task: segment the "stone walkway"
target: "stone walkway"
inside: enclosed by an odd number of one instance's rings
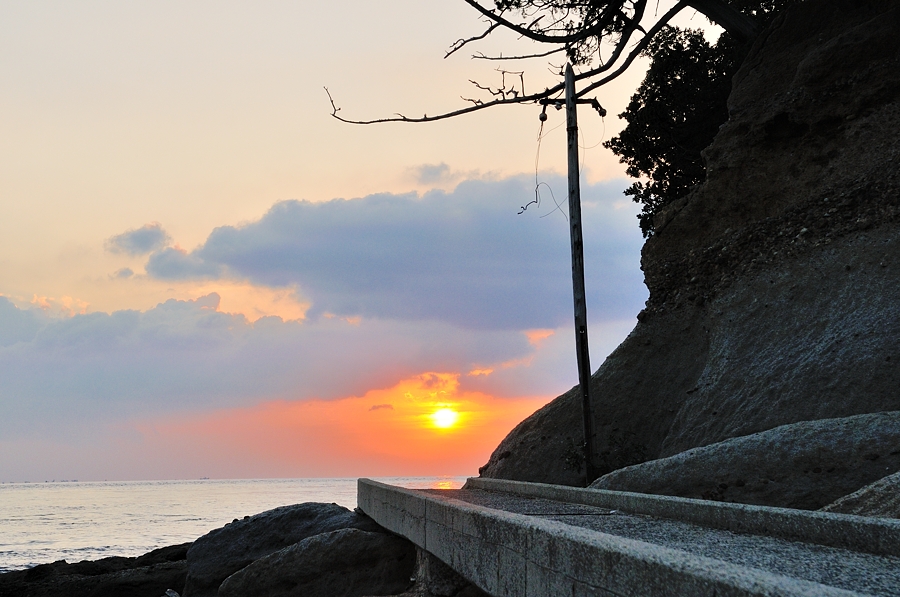
[[[462,490],[411,491],[361,479],[359,484],[359,506],[380,524],[412,540],[490,594],[500,596],[605,595],[717,595],[773,595],[834,596],[869,595],[900,596],[900,521],[810,512],[514,482],[474,479]]]

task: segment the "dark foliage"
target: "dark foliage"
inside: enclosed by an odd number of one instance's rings
[[[715,45],[709,44],[700,31],[668,27],[654,38],[647,51],[653,60],[645,78],[620,118],[627,120],[628,124],[621,134],[603,143],[627,164],[627,174],[633,178],[648,177],[648,182],[635,182],[624,193],[643,206],[638,218],[645,237],[653,234],[653,216],[665,205],[684,195],[693,186],[703,181],[706,172],[700,153],[713,139],[720,125],[727,120],[726,101],[731,88],[731,79],[743,55],[741,49],[723,35]]]
[[[644,80],[620,117],[629,122],[621,134],[603,143],[627,164],[627,174],[634,178],[647,178],[647,182],[637,181],[624,193],[643,206],[638,218],[645,238],[653,235],[653,217],[666,205],[685,195],[691,188],[705,180],[705,167],[700,153],[712,142],[719,128],[728,118],[726,103],[731,87],[731,81],[749,48],[725,32],[714,45],[707,42],[700,31],[667,27],[653,39],[644,52],[652,61]],[[738,8],[765,24],[791,0],[762,2],[745,2]]]

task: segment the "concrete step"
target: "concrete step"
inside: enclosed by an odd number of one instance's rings
[[[896,520],[721,503],[698,500],[487,479],[471,479],[462,490],[409,490],[360,478],[358,489],[358,506],[375,521],[437,557],[486,592],[497,597],[580,596],[835,596],[868,595],[900,596],[900,521]]]

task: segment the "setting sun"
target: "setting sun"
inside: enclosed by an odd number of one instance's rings
[[[449,428],[453,426],[457,423],[459,416],[457,412],[449,408],[441,408],[432,414],[431,417],[434,425],[439,428]]]

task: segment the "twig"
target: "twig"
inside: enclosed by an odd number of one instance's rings
[[[483,33],[479,35],[467,38],[457,40],[444,55],[444,60],[468,44],[485,38],[497,28],[501,26],[500,23],[494,22],[489,24],[488,29]]]
[[[525,55],[503,56],[502,53],[497,56],[488,56],[481,52],[472,55],[473,59],[487,60],[492,61],[501,61],[522,60],[545,57],[564,51],[564,47],[559,48],[542,53]]]

